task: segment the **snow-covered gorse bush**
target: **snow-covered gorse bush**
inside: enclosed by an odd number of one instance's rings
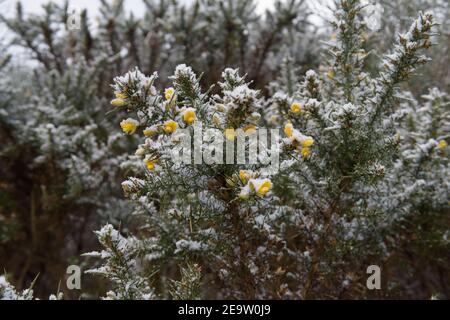
[[[133,173],[121,186],[136,208],[133,214],[140,227],[136,234],[123,234],[109,224],[96,233],[104,250],[85,255],[102,259],[102,265],[87,272],[106,276],[114,286],[105,298],[114,299],[193,298],[304,298],[427,297],[438,293],[448,295],[448,220],[449,170],[447,142],[449,138],[448,97],[434,88],[420,101],[398,87],[429,60],[422,52],[430,48],[435,24],[432,14],[421,12],[405,33],[399,34],[392,50],[381,59],[376,77],[363,70],[368,54],[364,49],[363,5],[358,0],[339,0],[333,24],[336,30],[336,38],[327,44],[329,57],[318,72],[310,70],[300,78],[290,56],[284,60],[279,78],[268,87],[271,97],[264,97],[238,69],[224,69],[221,80],[213,86],[201,87],[200,78],[208,77],[208,68],[199,76],[186,64],[177,65],[167,89],[157,90],[158,73],[146,75],[136,68],[115,79],[113,86],[115,97],[111,102],[114,108],[128,113],[119,125],[125,135],[138,136],[141,142],[125,165]],[[277,143],[281,162],[278,173],[269,172],[265,165],[199,163],[193,158],[191,164],[177,162],[173,154],[185,136],[194,133],[193,147],[211,157],[211,142],[237,141],[237,131],[250,136],[260,128],[280,128],[282,135]],[[381,266],[383,271],[383,290],[372,292],[366,287],[367,267],[374,264]],[[199,140],[193,130],[201,124],[205,128],[216,128],[220,135]],[[413,280],[426,288],[419,293],[413,291]],[[417,270],[425,274],[428,270],[439,271],[428,278],[416,274]],[[251,143],[247,142],[244,153],[250,153]]]
[[[4,276],[0,276],[0,298],[3,300],[32,300],[33,298],[33,291],[30,289],[25,290],[22,292],[17,292],[15,288],[8,282]]]
[[[303,1],[278,2],[274,9],[263,14],[256,14],[257,2],[252,0],[224,1],[198,1],[191,5],[165,0],[145,0],[147,10],[142,18],[126,12],[126,1],[102,1],[97,21],[91,21],[87,11],[82,11],[80,17],[80,29],[70,29],[66,22],[72,13],[70,3],[48,3],[41,14],[26,14],[19,2],[14,15],[1,15],[1,21],[12,33],[12,46],[24,48],[30,57],[23,65],[16,57],[17,51],[12,51],[12,62],[2,74],[0,125],[2,145],[0,151],[1,229],[0,268],[13,274],[12,282],[25,289],[38,273],[35,290],[39,297],[46,297],[55,290],[55,284],[64,276],[67,265],[78,261],[79,253],[90,250],[95,240],[92,230],[105,221],[116,224],[121,222],[128,226],[130,204],[124,201],[120,186],[121,175],[133,166],[124,159],[136,142],[132,136],[126,139],[115,129],[122,114],[114,112],[106,113],[110,95],[109,84],[117,74],[123,73],[135,66],[147,73],[157,69],[161,77],[160,88],[164,87],[168,77],[179,63],[189,62],[196,71],[209,70],[202,79],[205,85],[216,82],[225,67],[233,66],[248,74],[247,78],[262,87],[276,78],[278,62],[288,53],[296,64],[307,67],[315,61],[314,51],[319,47],[309,43],[315,34],[306,22],[309,13]],[[9,59],[5,52],[1,61],[3,67]]]
[[[445,43],[446,24],[435,25],[433,15],[424,12],[412,23],[410,7],[398,5],[401,15],[385,7],[383,30],[395,29],[391,39],[365,27],[365,1],[340,0],[332,23],[335,30],[325,48],[321,66],[316,66],[319,42],[312,28],[305,23],[309,13],[303,1],[280,2],[266,15],[258,15],[252,0],[220,1],[201,0],[188,7],[173,1],[145,0],[147,11],[142,19],[125,13],[125,1],[103,2],[96,26],[81,12],[81,30],[68,30],[69,5],[48,4],[43,15],[25,15],[19,5],[15,18],[1,18],[15,35],[14,43],[28,49],[37,65],[31,71],[8,63],[10,56],[0,50],[0,143],[0,262],[18,289],[0,276],[0,299],[33,299],[33,289],[39,297],[57,299],[79,295],[57,287],[67,265],[78,261],[78,253],[92,250],[92,230],[106,220],[110,222],[95,233],[103,249],[85,254],[100,260],[88,273],[106,277],[112,285],[105,299],[290,298],[428,298],[435,294],[449,297],[449,165],[448,161],[449,117],[446,69],[419,67],[430,60],[421,52],[428,51],[441,67],[448,62],[445,46],[434,46],[437,31]],[[236,142],[240,132],[249,137],[262,128],[279,129],[280,169],[274,173],[264,164],[214,164],[213,141]],[[172,152],[201,125],[220,133],[200,140],[193,136],[193,148],[206,155],[202,164],[176,162]],[[375,264],[382,268],[382,290],[370,291],[366,288],[367,266]],[[435,9],[438,20],[446,19],[445,1],[409,1],[414,12],[421,8]],[[82,290],[88,297],[103,290],[100,277],[84,276]],[[254,155],[250,139],[244,153]],[[389,51],[380,61],[376,50]],[[110,113],[107,107],[110,100],[114,108]],[[428,79],[440,89],[429,87]],[[122,190],[129,201],[122,200]]]
[[[431,48],[428,55],[433,59],[419,74],[403,85],[404,87],[416,93],[425,94],[428,88],[433,86],[438,86],[441,90],[450,91],[450,69],[447,62],[450,54],[450,3],[446,0],[401,0],[393,1],[383,0],[378,2],[382,5],[383,12],[380,18],[381,29],[370,31],[366,33],[367,43],[370,48],[387,49],[398,34],[407,27],[410,21],[416,14],[419,10],[432,12],[435,18],[438,23],[435,28],[436,34],[439,34],[439,45]],[[376,59],[370,59],[370,62],[376,63]]]
[[[33,287],[35,282],[34,280],[30,287],[22,291],[18,291],[6,278],[3,274],[0,278],[0,300],[34,300],[34,294]],[[48,300],[62,300],[64,296],[62,292],[57,293],[59,294],[53,294],[48,297]]]
[[[380,195],[371,199],[378,209],[386,213],[384,230],[387,238],[386,245],[391,254],[387,257],[391,260],[392,272],[402,272],[409,281],[407,288],[410,294],[419,286],[430,296],[437,293],[442,297],[449,297],[448,285],[449,281],[448,271],[449,261],[448,254],[450,247],[449,232],[450,228],[449,209],[449,180],[450,176],[448,144],[450,132],[449,96],[434,87],[418,101],[407,92],[394,117],[398,123],[396,139],[399,145],[399,152],[387,177],[379,187]],[[396,289],[397,283],[393,282],[392,287]]]
[[[5,193],[5,215],[17,224],[17,231],[13,238],[3,248],[5,256],[14,256],[15,263],[25,263],[29,265],[23,272],[25,279],[36,275],[36,256],[49,262],[56,273],[65,269],[68,262],[67,257],[74,256],[85,250],[92,229],[102,218],[113,221],[125,210],[131,210],[121,196],[120,189],[115,187],[121,179],[120,171],[121,155],[127,151],[125,140],[118,140],[121,135],[110,135],[113,125],[109,122],[104,122],[104,101],[96,96],[95,70],[81,63],[63,74],[55,72],[36,74],[31,87],[27,88],[14,89],[13,96],[28,90],[29,98],[21,105],[13,98],[2,111],[2,128],[8,134],[2,147],[2,168]],[[16,251],[20,242],[25,247],[32,247],[29,253]],[[10,264],[8,270],[16,267]]]

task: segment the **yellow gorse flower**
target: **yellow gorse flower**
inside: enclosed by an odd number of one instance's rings
[[[172,100],[173,97],[175,93],[175,89],[171,87],[166,89],[165,90],[165,99],[168,101]]]
[[[263,183],[263,184],[257,191],[259,194],[266,195],[269,191],[271,187],[271,182],[268,180]]]
[[[244,133],[248,135],[253,133],[256,132],[256,127],[257,129],[256,125],[255,125],[252,124],[248,125],[243,129]]]
[[[291,105],[290,109],[292,113],[297,114],[301,112],[301,108],[302,108],[301,104],[297,102],[295,102]]]
[[[302,147],[301,154],[303,158],[305,158],[309,157],[311,152],[309,148],[308,147],[304,147],[303,149]]]
[[[168,120],[170,121],[165,122],[164,127],[164,132],[168,134],[174,133],[177,130],[178,126],[177,122],[176,122],[172,120]]]
[[[196,118],[196,113],[194,108],[187,108],[183,113],[183,120],[186,124],[190,125],[195,122]]]
[[[243,183],[245,183],[249,180],[250,176],[248,172],[244,170],[240,170],[239,175],[240,178]]]
[[[301,141],[301,143],[302,147],[307,148],[313,145],[314,144],[314,140],[311,138],[307,138]]]
[[[440,150],[444,150],[447,146],[448,145],[446,141],[445,140],[441,140],[440,142],[439,140],[438,147]]]
[[[124,133],[129,134],[134,134],[136,130],[139,125],[139,122],[131,118],[130,118],[121,122],[120,125]]]
[[[261,196],[265,196],[270,190],[272,186],[272,184],[270,180],[268,179],[254,179],[249,181],[252,189],[259,195]]]
[[[156,128],[146,128],[143,132],[143,134],[147,137],[151,137],[155,136],[158,132]]]
[[[235,129],[231,128],[225,130],[225,135],[226,139],[230,141],[234,141],[236,137],[236,134]]]
[[[117,99],[126,99],[127,97],[128,96],[124,93],[120,92],[116,92],[115,95]]]
[[[127,105],[127,103],[124,99],[120,98],[116,98],[111,101],[111,105],[115,107],[122,107]]]
[[[151,159],[145,159],[144,162],[145,165],[148,170],[152,171],[154,170],[156,165],[156,161]]]
[[[287,123],[284,128],[284,132],[288,138],[292,137],[294,130],[293,125],[291,123]]]

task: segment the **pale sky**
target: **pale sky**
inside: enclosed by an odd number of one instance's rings
[[[87,8],[91,19],[97,15],[100,4],[100,0],[69,0],[70,5],[78,9]],[[51,2],[62,4],[65,0],[21,0],[25,13],[39,13],[43,10],[42,5],[46,3]],[[125,7],[129,12],[133,12],[137,16],[141,16],[145,10],[145,6],[141,0],[125,0]],[[0,0],[0,11],[7,16],[14,14],[16,4],[19,0]],[[267,9],[272,8],[276,0],[258,0],[258,11],[262,13]],[[10,38],[10,34],[6,27],[0,24],[0,40],[4,41]],[[21,48],[11,47],[9,49],[13,51],[16,57],[26,53],[22,52]],[[330,1],[328,0],[318,0],[309,2],[312,3],[318,4],[324,1]],[[178,0],[182,3],[187,3],[192,2],[192,0]],[[310,8],[314,10],[316,8]],[[113,1],[115,0],[108,0]]]
[[[22,3],[26,12],[40,12],[42,4],[49,3],[47,2],[63,3],[64,0],[21,0]],[[89,12],[94,15],[98,8],[100,4],[100,0],[72,0],[70,4],[79,8],[90,8]],[[126,0],[126,8],[131,11],[138,15],[142,12],[145,7],[141,0]],[[1,5],[3,12],[7,12],[14,9],[17,0],[2,0],[4,1]],[[274,0],[259,0],[259,10],[263,11],[264,9],[269,8],[274,4]],[[180,0],[180,2],[190,2],[190,0]]]

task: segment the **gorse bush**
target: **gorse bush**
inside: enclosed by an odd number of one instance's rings
[[[41,14],[26,14],[22,5],[18,3],[14,14],[1,16],[2,23],[12,32],[12,45],[22,47],[30,56],[32,71],[2,51],[2,79],[0,124],[2,148],[0,152],[1,192],[0,213],[3,217],[0,254],[1,268],[14,273],[14,282],[21,288],[26,287],[40,273],[35,291],[42,298],[55,291],[55,285],[65,274],[66,265],[79,262],[79,254],[93,249],[95,244],[94,230],[107,221],[116,225],[119,221],[127,225],[131,208],[123,198],[120,186],[122,175],[129,169],[120,167],[136,143],[133,138],[121,139],[121,134],[115,130],[120,114],[107,112],[110,96],[109,84],[115,76],[137,66],[144,71],[159,70],[163,86],[175,66],[182,62],[190,62],[198,71],[209,70],[203,79],[205,83],[216,82],[224,68],[230,66],[240,67],[248,72],[250,79],[263,86],[276,78],[276,63],[290,50],[295,63],[306,65],[314,62],[313,49],[303,50],[312,37],[305,20],[309,13],[302,1],[291,1],[277,4],[273,10],[261,16],[255,13],[256,1],[199,1],[192,5],[183,5],[175,1],[157,0],[144,2],[146,9],[144,16],[138,18],[126,12],[125,1],[102,1],[96,23],[92,22],[86,9],[79,14],[80,29],[72,30],[67,22],[73,13],[69,2],[46,4]],[[296,50],[290,47],[295,38]]]
[[[34,84],[31,88],[14,89],[10,102],[2,111],[1,122],[3,130],[7,131],[2,151],[2,168],[5,193],[5,213],[16,226],[16,231],[2,249],[3,256],[15,256],[14,263],[25,264],[22,275],[23,279],[34,278],[41,259],[50,263],[51,272],[59,273],[67,267],[67,256],[80,254],[88,248],[91,229],[97,225],[100,217],[108,220],[120,217],[121,211],[130,209],[122,198],[119,186],[121,154],[128,151],[126,142],[118,139],[120,135],[109,135],[113,125],[104,121],[104,110],[101,97],[96,97],[95,71],[80,63],[63,74],[52,72],[35,75]],[[27,100],[18,107],[14,95],[21,94],[24,90],[29,90]],[[25,248],[30,246],[30,239],[32,245],[28,252],[15,251],[20,242]],[[49,243],[47,237],[56,240]],[[10,265],[11,269],[19,266]]]
[[[446,62],[446,58],[449,54],[450,20],[450,5],[448,1],[435,0],[431,1],[418,0],[410,1],[399,0],[394,2],[382,1],[384,12],[382,19],[383,25],[382,30],[383,32],[378,34],[374,33],[372,38],[381,37],[382,33],[384,39],[374,40],[368,40],[377,44],[379,46],[388,47],[390,43],[399,32],[406,27],[411,17],[415,16],[419,10],[432,11],[435,18],[439,22],[435,29],[439,36],[439,45],[431,48],[429,54],[432,60],[420,73],[420,79],[417,81],[409,81],[405,87],[414,92],[426,93],[428,87],[437,86],[442,90],[449,91],[450,70]],[[427,86],[423,86],[422,83],[427,83]]]
[[[334,23],[338,38],[330,44],[327,72],[320,75],[310,69],[302,82],[290,83],[288,70],[282,73],[285,81],[272,86],[273,97],[265,98],[240,75],[238,70],[225,69],[216,94],[202,90],[198,78],[189,66],[179,64],[172,78],[174,84],[161,95],[154,87],[158,74],[147,77],[137,69],[115,79],[113,105],[132,114],[120,124],[126,134],[144,136],[143,141],[130,161],[135,162],[136,173],[122,184],[125,194],[136,203],[135,217],[142,221],[138,236],[123,237],[109,224],[97,233],[105,251],[87,254],[104,259],[102,266],[89,272],[104,275],[113,282],[114,288],[106,297],[122,299],[178,297],[164,279],[177,276],[195,263],[201,267],[201,278],[191,277],[199,282],[194,288],[198,298],[291,298],[366,297],[371,295],[366,286],[366,268],[375,261],[387,269],[395,268],[386,279],[396,285],[383,291],[382,296],[409,295],[409,284],[397,274],[400,263],[390,264],[402,254],[408,254],[402,244],[416,231],[406,226],[415,219],[419,230],[422,226],[421,218],[444,221],[448,204],[448,160],[447,156],[448,118],[446,97],[435,89],[426,97],[427,101],[418,111],[415,99],[403,100],[405,96],[397,87],[429,59],[420,52],[430,48],[434,24],[432,15],[421,13],[381,62],[377,78],[364,72],[364,60],[368,56],[363,47],[364,23],[360,20],[362,7],[358,1],[340,0]],[[198,124],[220,131],[219,142],[236,139],[238,128],[245,135],[250,135],[261,126],[281,127],[284,135],[277,143],[280,154],[280,170],[273,175],[264,165],[220,164],[180,164],[173,160],[173,151],[187,133]],[[433,250],[443,253],[448,247],[447,226],[420,234],[433,239]],[[194,145],[206,154],[210,151],[211,140],[196,140],[194,132]],[[430,289],[432,294],[445,291],[445,274]],[[439,258],[430,264],[437,268],[446,268],[444,262]],[[250,152],[252,147],[249,141],[242,152]],[[413,244],[408,250],[417,250]],[[288,59],[283,67],[289,68]]]
[[[357,0],[339,0],[332,23],[336,33],[323,45],[320,65],[315,64],[318,45],[304,46],[311,37],[301,0],[275,4],[275,10],[262,18],[254,14],[254,1],[200,1],[188,8],[173,2],[144,1],[150,10],[142,20],[123,14],[123,2],[102,3],[102,17],[97,34],[89,32],[86,12],[83,16],[82,31],[70,42],[36,38],[37,28],[23,29],[17,18],[6,22],[35,54],[46,70],[32,87],[39,91],[21,104],[30,117],[2,116],[9,129],[26,120],[30,125],[17,133],[27,145],[36,146],[32,168],[50,182],[38,184],[43,196],[59,182],[64,196],[48,202],[103,217],[84,227],[89,232],[98,222],[110,222],[95,233],[102,249],[85,253],[90,282],[106,277],[110,287],[104,293],[83,291],[109,299],[221,299],[429,298],[435,295],[449,297],[449,176],[448,145],[450,122],[448,95],[440,89],[422,86],[418,94],[404,90],[407,80],[418,79],[430,60],[425,53],[435,48],[437,26],[433,14],[420,12],[381,59],[377,59],[365,22],[365,5]],[[9,299],[33,299],[32,286],[21,293],[2,277],[0,281],[0,296]],[[368,266],[377,265],[382,269],[382,290],[370,290],[366,285]],[[47,6],[47,18],[67,12],[67,7]],[[77,59],[65,67],[67,52],[76,52]],[[41,54],[34,42],[48,41]],[[115,192],[121,186],[126,201]],[[31,26],[39,26],[33,18],[26,22]],[[60,291],[50,299],[62,299]],[[118,183],[121,174],[127,177]]]

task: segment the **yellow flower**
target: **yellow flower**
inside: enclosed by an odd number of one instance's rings
[[[120,123],[121,129],[122,127],[123,132],[130,135],[135,133],[136,130],[139,125],[139,122],[131,118],[124,120]]]
[[[302,139],[301,143],[304,148],[307,148],[313,145],[314,144],[314,140],[311,138],[307,138],[303,140]]]
[[[128,96],[124,93],[120,92],[116,92],[115,95],[117,99],[126,99],[127,97]]]
[[[292,113],[297,114],[301,112],[301,108],[302,108],[301,104],[297,102],[295,102],[291,105],[290,109]]]
[[[153,171],[155,168],[156,162],[157,161],[153,160],[147,158],[147,159],[144,160],[144,163],[147,169],[151,171]]]
[[[245,134],[249,135],[255,132],[256,132],[256,128],[258,128],[254,125],[252,124],[245,126],[243,130]]]
[[[438,147],[440,150],[444,150],[447,146],[448,145],[446,141],[445,140],[441,140],[440,142],[439,140]]]
[[[143,134],[147,137],[151,137],[155,136],[158,132],[156,128],[152,127],[150,128],[146,128],[143,132]]]
[[[301,153],[302,157],[305,158],[309,157],[309,156],[311,152],[309,148],[305,147],[306,148],[302,148]]]
[[[333,70],[331,68],[327,74],[328,79],[332,80],[333,79],[334,79],[335,74]]]
[[[185,110],[183,114],[183,120],[186,124],[190,125],[196,120],[196,116],[195,109],[193,108],[189,108]]]
[[[164,132],[168,134],[174,133],[177,130],[178,126],[177,122],[176,122],[172,120],[168,120],[170,121],[165,122],[164,127]]]
[[[165,99],[168,101],[172,100],[173,96],[174,96],[175,92],[174,88],[170,87],[170,88],[165,89]]]
[[[243,183],[246,183],[250,177],[249,173],[248,172],[244,170],[240,170],[239,175],[240,178]]]
[[[120,98],[116,98],[111,101],[111,105],[115,107],[122,107],[127,105],[127,103],[124,99]]]
[[[236,137],[236,134],[235,129],[231,128],[225,130],[225,135],[226,139],[230,141],[234,141]]]
[[[270,180],[268,179],[254,179],[250,181],[250,183],[253,189],[258,195],[265,196],[270,190],[272,186],[272,184]]]
[[[287,123],[284,128],[284,132],[288,138],[292,137],[294,130],[293,125],[291,123]]]

